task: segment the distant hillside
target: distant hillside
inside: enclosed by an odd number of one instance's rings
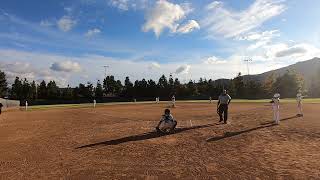
[[[320,78],[320,77],[317,77],[318,72],[319,74],[320,68],[320,58],[313,58],[313,59],[305,61],[299,62],[295,64],[289,66],[274,70],[266,72],[261,74],[255,75],[250,75],[249,78],[254,80],[258,80],[262,82],[268,77],[273,74],[277,77],[281,76],[286,72],[289,70],[289,71],[293,71],[292,70],[303,76],[303,79],[304,77],[306,87],[310,87],[312,79],[316,78]],[[245,76],[245,78],[248,78],[248,76]]]

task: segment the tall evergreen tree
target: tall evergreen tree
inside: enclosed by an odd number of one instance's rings
[[[319,79],[320,75],[320,67],[318,71],[316,72],[318,73],[315,73],[311,81],[311,84],[309,88],[309,95],[312,97],[320,97],[320,77]]]
[[[50,81],[47,85],[47,95],[49,99],[57,99],[59,94],[58,95],[59,91],[59,87],[56,85],[55,81]]]
[[[170,97],[175,94],[174,84],[174,80],[172,74],[170,74],[168,84],[169,82],[168,86],[168,90],[170,95]]]
[[[148,97],[156,97],[157,95],[157,86],[156,82],[151,79],[149,80],[148,81],[148,86],[147,90],[148,88],[147,93],[146,91]]]
[[[133,83],[131,82],[129,77],[127,76],[125,79],[124,85],[123,96],[129,98],[133,98],[134,89],[133,88]]]
[[[167,78],[166,79],[165,75],[162,75],[159,79],[157,86],[158,84],[158,93],[157,91],[158,96],[164,97],[167,98],[170,96],[170,88]]]
[[[86,98],[91,99],[93,99],[94,91],[94,87],[92,83],[88,82],[87,81],[86,92]]]
[[[195,84],[191,79],[186,86],[188,91],[187,92],[187,96],[197,96],[198,94],[196,82]]]
[[[209,88],[208,81],[206,79],[200,78],[197,85],[198,90],[199,94],[204,95],[202,96],[206,95],[204,96],[209,96]]]
[[[121,94],[122,94],[123,86],[120,80],[117,80],[115,83],[114,94],[118,96]]]
[[[103,96],[103,88],[100,82],[100,80],[98,80],[97,83],[95,90],[95,94],[96,98],[101,99]]]
[[[235,97],[239,98],[243,98],[245,93],[245,86],[244,82],[243,77],[240,72],[239,74],[238,72],[238,76],[232,80],[232,91]]]
[[[250,99],[258,99],[262,97],[263,93],[262,87],[260,83],[256,81],[252,80],[251,80],[247,82],[246,87],[246,91],[245,95],[246,94],[245,98]]]
[[[275,92],[276,93],[274,88],[274,84],[276,79],[274,74],[273,73],[267,77],[264,83],[262,88],[264,93],[264,97],[263,95],[264,98],[268,98],[272,96]]]
[[[14,83],[12,85],[11,91],[10,95],[12,99],[14,99],[21,100],[22,98],[22,83],[20,79],[18,78],[20,77],[16,77]]]
[[[21,96],[20,100],[28,100],[32,99],[32,91],[31,86],[26,78],[25,78],[22,84],[22,98]]]
[[[73,97],[73,90],[68,83],[68,86],[65,88],[63,88],[62,93],[62,98],[66,100],[70,100],[73,99],[74,95]]]
[[[158,85],[160,89],[164,89],[168,87],[168,82],[166,77],[164,76],[166,75],[163,75],[159,78]]]
[[[107,76],[103,81],[103,85],[104,91],[106,95],[110,94],[111,95],[115,95],[116,88],[116,84],[117,84],[114,78],[114,76],[110,75],[112,76]]]
[[[78,93],[79,97],[85,98],[88,99],[92,99],[93,97],[93,85],[89,82],[87,82],[87,85],[80,83],[78,89],[76,90],[80,91]]]
[[[7,96],[7,92],[8,88],[7,86],[8,86],[5,73],[0,70],[0,97],[2,97]]]
[[[45,81],[44,80],[42,81],[41,82],[38,89],[38,97],[41,99],[47,99],[48,98],[47,95],[47,86]]]
[[[34,99],[37,99],[37,85],[34,80],[31,84],[31,91],[32,97],[30,98]]]
[[[281,95],[281,97],[287,98],[291,97],[289,98],[295,97],[298,91],[301,90],[302,85],[303,83],[302,81],[297,74],[297,73],[291,71],[287,71],[283,76],[278,77],[273,85],[273,89],[275,89],[275,91],[280,93]]]

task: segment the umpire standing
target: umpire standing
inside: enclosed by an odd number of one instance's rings
[[[220,119],[219,123],[220,122],[224,121],[225,125],[227,123],[228,115],[228,105],[229,105],[231,101],[231,97],[228,95],[226,90],[223,90],[223,93],[219,96],[218,101],[217,108],[217,112],[219,115]]]

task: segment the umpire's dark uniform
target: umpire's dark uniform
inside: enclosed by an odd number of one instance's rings
[[[218,107],[217,109],[220,119],[219,123],[220,122],[224,121],[224,123],[227,123],[228,115],[228,106],[231,100],[231,98],[227,93],[225,89],[222,94],[219,96],[218,101]]]

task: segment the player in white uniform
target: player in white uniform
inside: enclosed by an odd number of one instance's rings
[[[94,98],[93,102],[93,106],[95,109],[96,105],[96,100]]]
[[[25,101],[25,109],[27,112],[28,108],[28,103],[29,102]]]
[[[298,93],[297,96],[296,101],[297,99],[297,104],[298,112],[297,116],[299,117],[303,117],[302,105],[302,101],[303,97],[301,93]]]
[[[172,97],[172,107],[175,107],[175,102],[176,100],[174,94]]]
[[[177,122],[173,117],[171,114],[169,109],[165,109],[164,115],[162,115],[162,116],[159,123],[158,124],[156,128],[157,132],[167,133],[171,133],[175,131],[174,130],[177,124]]]
[[[273,113],[273,119],[276,124],[279,124],[280,122],[280,95],[281,94],[277,93],[273,96],[271,103],[272,103]]]

